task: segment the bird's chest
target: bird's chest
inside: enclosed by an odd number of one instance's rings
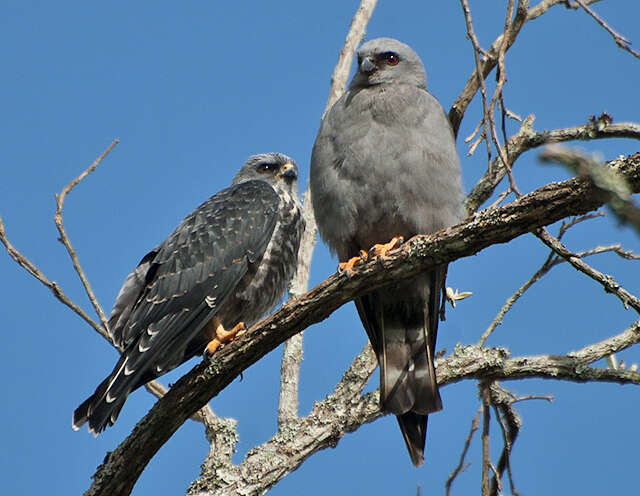
[[[245,284],[237,291],[236,296],[240,302],[250,302],[250,306],[254,309],[253,315],[244,316],[245,321],[255,321],[273,308],[282,298],[290,281],[296,270],[298,250],[301,236],[301,215],[299,203],[289,195],[282,195],[280,203],[280,213],[271,239],[261,259],[257,260],[249,266]]]

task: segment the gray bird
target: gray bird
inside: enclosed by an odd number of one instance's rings
[[[458,223],[463,217],[461,174],[452,128],[440,104],[426,89],[426,75],[421,60],[409,46],[394,39],[382,38],[364,43],[358,51],[358,67],[346,93],[336,102],[323,119],[311,156],[310,183],[315,214],[320,233],[332,251],[338,254],[342,269],[349,270],[359,259],[358,254],[378,243],[390,243],[375,246],[374,254],[383,256],[401,241],[420,233],[430,233]],[[423,463],[428,414],[443,409],[435,377],[434,359],[441,292],[445,281],[446,267],[442,266],[411,279],[380,288],[354,301],[379,362],[381,409],[396,414],[413,464],[417,466]]]
[[[304,227],[297,190],[297,164],[290,158],[277,152],[251,156],[235,177],[231,186],[214,195],[197,208],[161,243],[144,257],[136,269],[128,275],[118,295],[109,319],[109,332],[122,354],[113,371],[97,388],[94,394],[76,409],[73,416],[73,426],[76,430],[88,420],[89,431],[97,434],[115,422],[128,394],[198,354],[213,353],[220,344],[231,340],[239,332],[250,326],[279,302],[296,270],[299,244]]]

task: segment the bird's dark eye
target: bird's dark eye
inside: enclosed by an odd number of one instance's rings
[[[397,65],[398,64],[400,60],[398,56],[394,53],[388,53],[384,54],[384,59],[388,65],[393,66]]]
[[[258,166],[258,171],[262,173],[266,173],[272,171],[273,169],[273,165],[268,163],[260,163]]]

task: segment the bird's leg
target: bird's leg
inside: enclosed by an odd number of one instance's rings
[[[205,354],[211,356],[220,345],[228,343],[234,340],[238,336],[242,334],[247,330],[244,322],[240,322],[230,330],[226,330],[216,315],[215,315],[207,325],[210,335],[216,335],[205,347]]]
[[[339,263],[339,271],[348,275],[350,274],[356,264],[360,263],[367,260],[368,256],[367,252],[363,250],[360,250],[359,255],[350,259],[346,262]]]
[[[373,256],[387,257],[388,252],[396,248],[402,244],[405,239],[401,236],[397,236],[393,238],[388,243],[384,244],[376,244],[371,248],[369,253]]]

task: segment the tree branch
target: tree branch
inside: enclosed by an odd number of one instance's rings
[[[297,418],[298,412],[298,396],[299,374],[303,353],[303,332],[293,336],[285,342],[281,364],[279,401],[278,406],[278,429],[283,426],[291,420]],[[303,194],[303,203],[302,216],[305,222],[305,230],[302,237],[299,250],[296,276],[291,283],[289,293],[291,297],[298,297],[307,291],[312,257],[315,244],[317,230],[312,206],[310,188]]]
[[[97,314],[102,324],[102,326],[108,333],[108,322],[106,316],[103,311],[80,264],[76,253],[64,229],[62,212],[67,194],[82,180],[93,171],[119,142],[116,138],[103,153],[94,161],[92,165],[64,187],[59,195],[55,195],[56,201],[56,209],[54,217],[54,221],[59,232],[61,241],[65,247],[73,263],[74,268],[81,281],[89,299]]]
[[[366,27],[372,15],[378,0],[361,0],[360,5],[353,18],[343,47],[340,52],[338,61],[331,78],[331,87],[328,100],[322,117],[340,97],[344,93],[353,59],[353,56],[357,47],[361,42],[364,37]]]
[[[445,486],[446,496],[450,496],[451,492],[451,486],[456,477],[465,470],[472,463],[465,464],[464,462],[473,437],[478,428],[480,417],[482,413],[482,405],[481,405],[476,415],[472,420],[470,430],[463,447],[458,464],[446,481]]]
[[[509,33],[505,32],[496,38],[482,59],[479,68],[482,80],[488,76],[498,63],[498,55],[500,47],[503,46],[503,38],[506,38],[505,47],[505,52],[512,46],[523,26],[528,22],[540,16],[552,7],[559,4],[575,9],[578,8],[578,4],[567,6],[566,0],[544,0],[527,11],[525,16],[516,16],[510,26]],[[456,100],[449,111],[449,116],[455,135],[457,136],[461,122],[468,106],[480,87],[480,79],[478,79],[475,67],[465,85],[460,95]],[[583,3],[587,5],[594,3],[599,0],[584,0]]]
[[[601,116],[584,125],[539,132],[534,131],[533,126],[535,116],[529,115],[522,124],[518,132],[509,139],[505,146],[511,165],[526,151],[548,144],[579,140],[589,140],[611,138],[623,138],[640,139],[640,124],[628,122],[618,123],[611,123],[610,118]],[[508,171],[497,157],[482,177],[476,184],[465,200],[465,206],[468,212],[474,212],[488,199]]]
[[[0,217],[0,240],[7,250],[12,259],[43,284],[50,289],[56,298],[77,314],[113,346],[113,342],[108,332],[107,319],[95,296],[80,264],[76,254],[66,234],[62,221],[62,211],[66,195],[82,180],[93,171],[119,142],[116,138],[99,157],[84,171],[77,177],[65,186],[59,195],[56,195],[56,209],[54,220],[60,234],[60,240],[64,245],[72,260],[75,269],[96,312],[100,319],[102,325],[97,323],[80,307],[69,299],[55,281],[51,281],[30,261],[11,244],[6,236],[4,225]]]
[[[568,261],[574,268],[590,277],[602,285],[606,292],[611,293],[617,296],[626,308],[630,307],[640,314],[640,299],[630,293],[618,284],[612,277],[602,273],[589,265],[567,249],[558,239],[553,236],[545,229],[541,228],[536,232],[536,236],[546,245],[553,250],[560,256]]]
[[[510,296],[501,308],[495,318],[484,332],[477,344],[482,346],[498,325],[500,325],[505,315],[532,285],[538,281],[554,267],[568,261],[560,256],[552,249],[541,267],[517,290]],[[624,250],[622,246],[618,244],[601,246],[575,253],[575,257],[582,259],[593,255],[611,252],[619,256],[628,260],[640,260],[640,255],[635,254],[629,250]],[[589,214],[575,218],[570,221],[562,224],[559,235],[556,239],[559,240],[569,228],[580,222],[597,217],[602,217],[604,214],[604,210],[595,214]]]
[[[128,494],[147,463],[185,420],[224,388],[245,369],[290,337],[305,328],[328,317],[335,309],[366,291],[475,253],[493,244],[502,243],[571,215],[581,215],[600,206],[608,200],[608,195],[584,178],[574,178],[564,182],[547,185],[502,207],[478,213],[464,223],[431,235],[416,236],[383,260],[373,259],[358,266],[350,279],[342,274],[334,275],[301,297],[286,302],[279,311],[258,323],[244,335],[217,352],[211,362],[203,361],[178,381],[138,424],[130,435],[109,455],[98,469],[87,495]],[[576,358],[562,357],[529,357],[500,362],[502,367],[489,366],[489,359],[480,350],[469,363],[457,354],[443,362],[438,369],[439,382],[443,384],[471,377],[491,377],[502,379],[531,376],[636,383],[640,380],[640,374],[627,370],[584,369],[577,366],[584,363]],[[617,159],[608,164],[622,173],[633,191],[640,191],[640,153],[624,159]],[[376,395],[365,395],[366,403],[358,404],[360,419],[373,419],[370,415],[380,415]],[[640,339],[637,322],[624,343],[628,346]],[[346,430],[355,428],[353,421],[357,412],[348,414],[348,423],[342,424]],[[605,354],[614,353],[619,346],[610,345]]]
[[[626,38],[617,32],[606,23],[593,9],[589,8],[584,0],[573,0],[579,5],[601,26],[612,36],[616,44],[621,48],[630,53],[636,58],[640,58],[640,53],[630,47],[631,41]]]

